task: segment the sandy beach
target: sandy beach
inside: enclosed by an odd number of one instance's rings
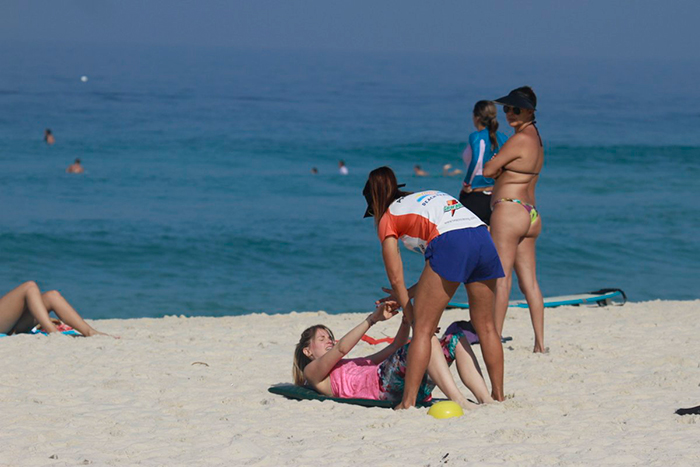
[[[700,341],[697,324],[700,301],[657,301],[602,308],[562,307],[546,312],[547,355],[532,355],[532,331],[527,310],[510,309],[504,333],[514,339],[505,345],[507,402],[478,408],[457,419],[435,420],[422,408],[403,412],[313,401],[292,401],[266,392],[271,384],[291,381],[291,352],[300,332],[309,325],[323,322],[341,335],[365,316],[358,314],[329,315],[322,312],[211,318],[166,317],[162,319],[95,320],[96,329],[120,335],[122,339],[23,335],[0,339],[4,378],[0,384],[0,465],[307,465],[322,462],[332,465],[520,465],[697,465],[700,461],[700,416],[676,416],[674,409],[700,404]],[[393,334],[398,319],[376,325],[370,333],[374,338]],[[464,310],[447,310],[440,325],[468,316]],[[369,354],[373,346],[360,342],[351,355]]]

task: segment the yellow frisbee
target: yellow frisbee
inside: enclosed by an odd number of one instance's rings
[[[462,408],[456,403],[452,401],[441,401],[432,405],[428,411],[428,414],[438,419],[443,419],[462,416],[463,412]]]

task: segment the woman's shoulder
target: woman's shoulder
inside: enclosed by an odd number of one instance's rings
[[[523,132],[519,132],[514,134],[509,137],[507,137],[507,143],[511,146],[513,146],[526,143],[529,138],[529,136]]]
[[[541,140],[538,129],[534,125],[530,125],[512,137],[511,139],[517,136],[519,141],[523,144],[535,146],[539,148],[541,145]]]

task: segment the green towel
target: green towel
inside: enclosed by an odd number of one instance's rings
[[[308,388],[286,383],[272,386],[267,390],[271,393],[284,396],[290,399],[303,400],[317,400],[324,401],[328,400],[340,403],[358,405],[366,407],[392,408],[399,403],[395,401],[376,400],[357,398],[346,398],[328,397]],[[418,407],[429,407],[433,402],[425,402],[417,404]]]

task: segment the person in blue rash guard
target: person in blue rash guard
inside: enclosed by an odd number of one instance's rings
[[[464,206],[475,214],[486,224],[490,225],[491,210],[490,203],[494,180],[483,175],[483,166],[494,156],[507,140],[507,136],[498,130],[497,111],[494,102],[482,100],[476,103],[473,110],[473,122],[477,131],[470,134],[467,146],[464,152],[463,157],[467,170],[461,191],[459,195],[459,200]]]

